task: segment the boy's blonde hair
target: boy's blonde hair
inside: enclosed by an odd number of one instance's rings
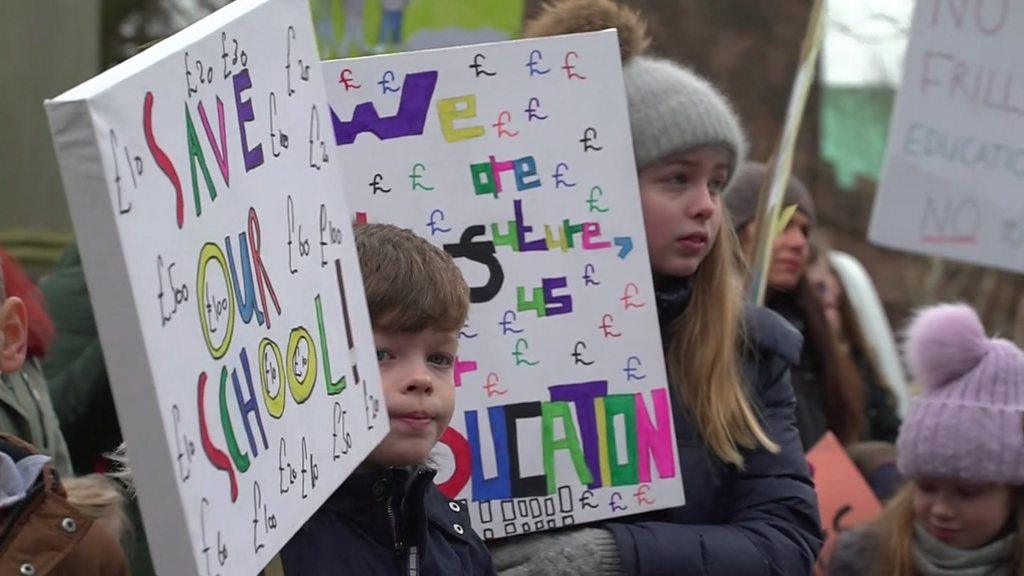
[[[404,332],[417,332],[429,329],[440,331],[457,331],[465,324],[470,304],[468,285],[450,255],[408,230],[390,224],[358,224],[354,229],[356,244],[371,321],[374,328]]]

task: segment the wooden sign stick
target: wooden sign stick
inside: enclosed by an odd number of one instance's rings
[[[781,231],[786,226],[778,223],[782,202],[791,172],[794,151],[810,87],[813,81],[823,36],[825,17],[824,0],[815,0],[801,50],[800,62],[791,93],[782,134],[769,163],[766,177],[759,192],[758,207],[754,221],[758,223],[751,253],[746,254],[750,266],[747,279],[747,300],[761,306],[764,301],[767,276],[771,261],[771,250],[777,229]]]

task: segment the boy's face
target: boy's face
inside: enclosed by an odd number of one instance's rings
[[[450,422],[454,408],[454,362],[458,346],[457,332],[442,332],[427,330],[411,333],[374,329],[374,338],[390,426],[390,432],[368,457],[368,461],[378,465],[400,467],[424,463],[435,444]]]

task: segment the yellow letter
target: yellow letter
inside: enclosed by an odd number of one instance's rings
[[[474,94],[470,94],[439,100],[436,105],[442,131],[446,142],[452,142],[484,136],[485,130],[483,126],[471,126],[457,129],[454,125],[454,121],[460,119],[470,119],[476,117],[476,98]]]

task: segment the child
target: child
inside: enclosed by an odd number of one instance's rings
[[[28,378],[10,378],[23,372],[29,345],[28,315],[24,300],[6,294],[3,273],[0,265],[0,371],[4,379],[0,383],[0,397],[4,426],[0,427],[0,574],[44,575],[48,574],[103,575],[118,576],[129,573],[116,535],[93,520],[92,508],[83,512],[77,504],[100,504],[93,494],[75,491],[76,503],[68,493],[54,465],[57,461],[53,455],[42,453],[34,446],[9,432],[20,431],[41,441],[60,436],[44,383],[33,384]],[[120,504],[114,498],[104,510],[113,510]]]
[[[526,27],[526,36],[544,36],[617,27],[643,218],[673,406],[674,422],[686,505],[589,526],[501,540],[492,548],[496,568],[510,574],[699,574],[708,576],[809,574],[820,545],[820,526],[815,496],[796,428],[789,367],[799,358],[800,336],[774,312],[743,306],[735,238],[720,196],[745,156],[746,144],[738,119],[723,95],[706,80],[674,62],[641,54],[648,43],[643,23],[633,11],[606,0],[565,0],[548,5]]]
[[[0,248],[0,345],[4,350],[4,356],[0,360],[0,432],[21,438],[52,459],[52,464],[61,475],[71,475],[71,465],[67,445],[56,414],[47,382],[39,363],[46,353],[53,331],[53,326],[44,308],[42,294],[18,263]]]
[[[898,438],[899,470],[911,480],[873,524],[842,534],[828,568],[831,575],[943,576],[1024,576],[1024,541],[1020,528],[1024,515],[1024,353],[1008,340],[988,339],[975,312],[967,305],[940,305],[921,312],[910,326],[905,350],[909,369],[925,390],[912,402]]]
[[[469,308],[469,288],[448,254],[407,230],[384,224],[370,224],[356,227],[355,234],[391,430],[354,474],[350,476],[280,552],[283,570],[288,576],[329,574],[333,575],[410,574],[427,575],[492,574],[493,570],[487,549],[471,528],[468,513],[456,502],[447,500],[432,483],[436,471],[426,466],[432,448],[448,425],[454,410],[454,361],[458,346],[458,331],[464,324]]]

